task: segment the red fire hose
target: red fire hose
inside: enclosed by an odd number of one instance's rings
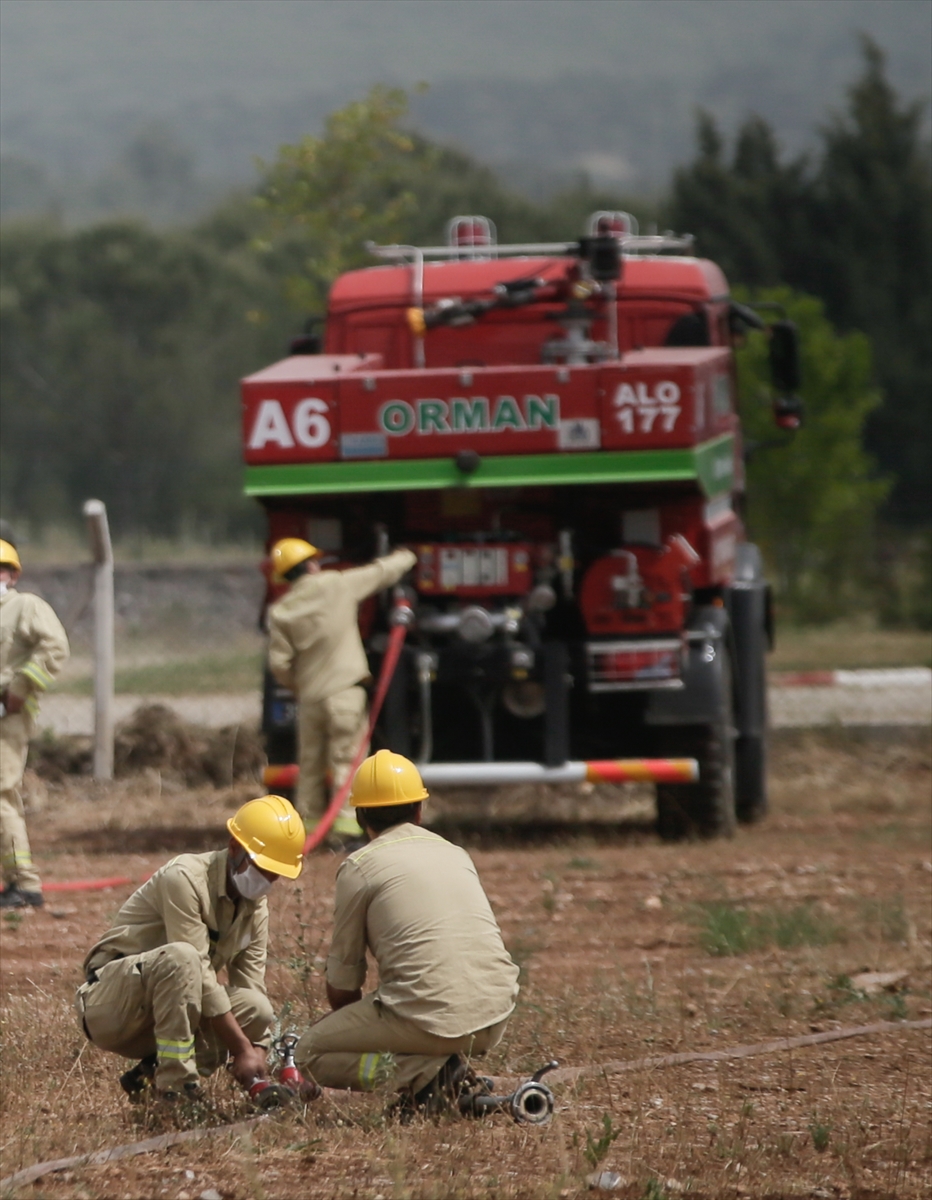
[[[351,789],[354,776],[367,753],[372,733],[400,656],[406,633],[406,625],[402,619],[393,624],[370,711],[367,731],[358,749],[345,781],[333,796],[325,813],[317,825],[307,837],[304,847],[305,855],[319,846],[329,832]],[[409,606],[396,603],[396,612]]]

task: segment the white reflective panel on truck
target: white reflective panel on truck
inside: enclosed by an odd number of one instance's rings
[[[504,548],[475,548],[463,549],[452,547],[442,547],[440,553],[440,588],[446,590],[452,590],[461,587],[500,587],[508,584],[509,574],[508,551]]]

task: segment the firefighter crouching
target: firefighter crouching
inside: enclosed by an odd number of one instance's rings
[[[273,795],[246,802],[226,823],[231,835],[227,848],[203,854],[182,854],[164,865],[122,905],[109,932],[91,950],[83,963],[87,981],[77,990],[76,1007],[84,1033],[99,1048],[141,1061],[121,1077],[121,1087],[135,1101],[153,1087],[156,1095],[170,1101],[198,1098],[198,1076],[208,1076],[229,1059],[230,1072],[245,1089],[266,1077],[266,1056],[273,1013],[265,982],[269,914],[267,892],[281,875],[292,880],[301,873],[305,829],[289,801]],[[228,985],[218,983],[218,972],[226,968]]]
[[[0,895],[0,908],[41,907],[43,900],[41,880],[34,867],[24,817],[22,783],[30,738],[33,734],[39,699],[66,662],[70,652],[66,633],[50,605],[36,595],[15,591],[22,567],[16,548],[8,541],[0,539],[0,860],[6,887]]]
[[[500,1043],[518,994],[518,969],[510,957],[469,854],[421,826],[421,803],[428,795],[416,766],[403,756],[382,749],[360,765],[350,798],[369,843],[347,856],[337,873],[333,936],[326,968],[326,990],[332,1011],[303,1034],[295,1053],[296,1062],[323,1086],[366,1091],[381,1088],[401,1092],[400,1111],[433,1110],[452,1097],[468,1066],[462,1058],[484,1053]],[[369,949],[378,965],[378,989],[362,997]]]
[[[361,685],[370,674],[356,619],[360,601],[398,582],[416,564],[416,555],[403,548],[362,567],[322,572],[317,559],[320,552],[307,541],[288,537],[274,544],[270,557],[276,580],[290,583],[290,591],[269,608],[269,666],[276,679],[296,695],[298,702],[299,777],[295,804],[312,832],[327,808],[327,771],[336,790],[344,783],[367,729],[367,695]],[[349,806],[345,804],[331,829],[336,840],[360,838],[363,834]]]

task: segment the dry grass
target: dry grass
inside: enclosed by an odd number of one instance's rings
[[[251,1134],[47,1177],[19,1196],[193,1200],[212,1187],[227,1200],[275,1200],[306,1196],[433,1200],[449,1197],[582,1198],[593,1169],[618,1172],[622,1197],[735,1196],[926,1197],[931,1181],[929,1033],[910,1030],[742,1060],[606,1075],[598,1064],[684,1050],[709,1049],[932,1012],[929,977],[932,940],[928,749],[921,740],[867,743],[811,734],[780,738],[774,758],[774,813],[729,845],[661,846],[640,822],[607,826],[598,834],[551,833],[544,839],[471,835],[471,849],[522,973],[522,996],[503,1046],[484,1065],[494,1073],[519,1074],[553,1057],[592,1072],[572,1086],[557,1086],[558,1113],[548,1130],[522,1129],[501,1116],[480,1123],[450,1119],[402,1127],[384,1119],[382,1097],[351,1097],[269,1121]],[[148,1137],[115,1085],[121,1062],[85,1045],[69,1005],[81,956],[130,889],[51,897],[47,910],[0,922],[3,976],[0,1161],[4,1175],[30,1163]],[[52,788],[49,807],[33,819],[36,846],[47,878],[84,878],[124,872],[138,879],[179,849],[209,849],[223,837],[223,819],[252,788],[166,792],[153,772],[103,788],[72,780]],[[286,1025],[299,1027],[321,1011],[335,857],[315,857],[298,886],[275,888],[270,990]],[[864,968],[908,971],[899,990],[868,997],[849,984],[851,975]],[[722,956],[708,940],[709,919],[739,915],[749,939]],[[246,1109],[223,1073],[209,1084],[222,1115],[233,1119]]]
[[[928,630],[898,629],[878,629],[870,617],[859,620],[844,620],[821,626],[790,627],[781,624],[778,630],[775,650],[768,660],[770,670],[801,670],[873,668],[932,665],[932,635]]]

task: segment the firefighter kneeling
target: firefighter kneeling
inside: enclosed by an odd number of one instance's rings
[[[227,848],[203,854],[182,854],[163,866],[123,904],[110,931],[91,949],[84,962],[86,981],[78,990],[76,1006],[85,1035],[99,1048],[141,1061],[121,1077],[121,1086],[134,1101],[150,1091],[167,1100],[199,1098],[198,1076],[208,1076],[228,1060],[231,1073],[243,1087],[254,1090],[266,1077],[266,1056],[273,1013],[265,982],[269,922],[267,893],[280,875],[293,880],[301,872],[305,829],[291,803],[275,795],[246,802],[226,824],[231,835]],[[219,984],[217,975],[225,967],[229,984]]]
[[[511,959],[469,854],[421,826],[421,801],[429,796],[415,765],[400,755],[382,749],[358,768],[350,798],[369,843],[348,856],[337,873],[333,937],[327,964],[327,997],[333,1011],[310,1028],[298,1042],[295,1060],[323,1086],[368,1091],[380,1088],[401,1092],[400,1112],[435,1111],[454,1098],[467,1067],[464,1057],[482,1054],[500,1043],[518,994],[518,969]],[[369,948],[380,971],[378,988],[363,998]]]

